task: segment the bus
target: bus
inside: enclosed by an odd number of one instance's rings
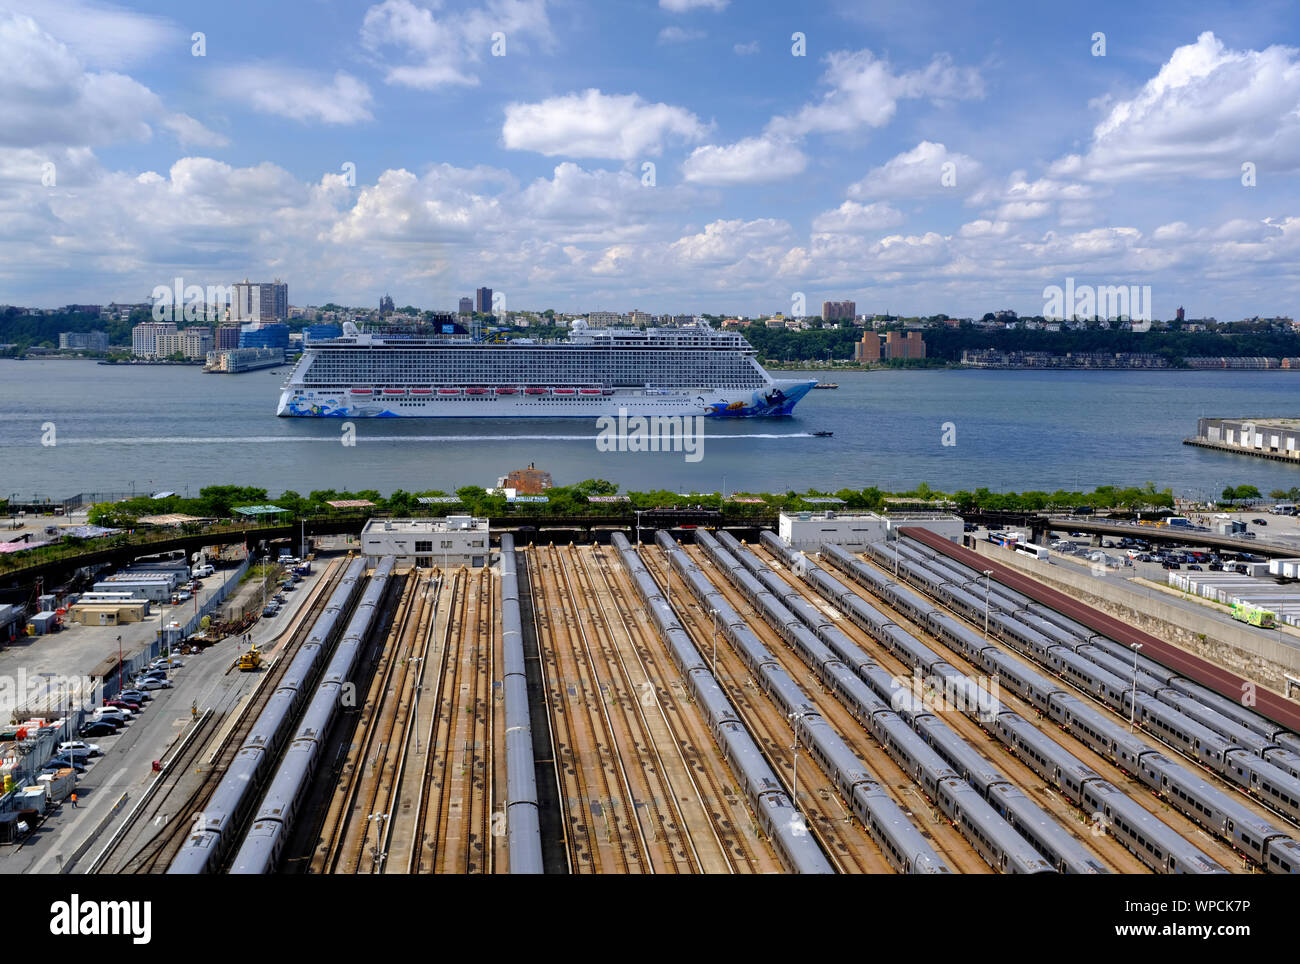
[[[1248,603],[1234,602],[1232,606],[1232,615],[1234,619],[1261,628],[1275,628],[1276,613]]]
[[[1014,551],[1018,553],[1027,555],[1040,560],[1046,560],[1050,559],[1050,553],[1047,548],[1029,543],[1018,543],[1014,544]]]

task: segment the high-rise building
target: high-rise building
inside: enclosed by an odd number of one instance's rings
[[[493,309],[493,290],[488,287],[481,287],[476,289],[475,300],[475,311],[480,313],[491,314]]]
[[[881,343],[880,336],[873,332],[865,332],[861,339],[854,346],[854,361],[864,363],[881,361]]]
[[[277,279],[270,283],[251,283],[247,279],[232,286],[232,300],[229,320],[233,322],[270,322],[288,320],[288,309],[287,284]]]
[[[461,297],[459,300],[459,314],[471,314],[474,310],[474,303],[472,299],[468,297]]]
[[[822,303],[822,321],[852,320],[856,314],[856,305],[854,301],[827,301]]]
[[[589,326],[595,328],[602,328],[620,325],[623,323],[623,316],[616,312],[593,311],[589,313],[586,320]]]
[[[390,295],[386,294],[380,299],[379,310],[381,316],[394,313],[395,311],[395,305],[393,300]]]
[[[926,357],[926,347],[920,332],[906,332],[891,331],[886,334],[885,357],[890,360],[899,359],[922,359]]]
[[[107,333],[102,331],[92,331],[88,332],[64,332],[59,335],[59,349],[64,350],[76,350],[107,351],[109,342]]]
[[[289,344],[289,328],[287,324],[274,324],[257,323],[241,326],[238,348],[274,348],[287,349]]]
[[[1180,323],[1185,322],[1185,313],[1184,309],[1181,305],[1177,310],[1176,315],[1176,321]]]
[[[132,327],[132,354],[141,357],[156,357],[158,353],[158,337],[165,335],[174,335],[177,331],[177,326],[171,322],[144,322]]]
[[[214,340],[214,350],[222,351],[237,348],[239,344],[240,327],[236,325],[222,325],[217,329]]]

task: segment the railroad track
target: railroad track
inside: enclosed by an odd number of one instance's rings
[[[876,776],[880,784],[907,816],[913,820],[918,830],[955,871],[960,873],[989,874],[994,871],[974,848],[923,794],[915,782],[881,746],[869,732],[838,699],[825,693],[823,683],[751,604],[717,568],[707,554],[695,546],[683,548],[737,612],[746,617],[751,627],[785,670],[802,688],[822,716],[845,740]],[[820,791],[845,807],[846,819],[853,819],[837,788],[829,784]]]
[[[747,667],[732,652],[724,634],[718,630],[717,664],[711,667],[718,682],[728,694],[737,716],[752,736],[772,771],[803,817],[807,830],[817,842],[837,873],[860,872],[889,873],[893,870],[873,842],[863,834],[874,860],[865,860],[859,847],[850,847],[841,826],[852,832],[842,807],[830,808],[822,793],[806,793],[800,799],[792,785],[793,769],[790,753],[794,738],[792,730],[773,702],[756,686]],[[712,623],[679,577],[675,581],[678,603],[672,606],[700,652],[712,664]],[[667,589],[670,568],[662,550],[648,546],[641,554],[647,568],[670,602],[674,598]],[[812,756],[805,754],[805,775]],[[752,826],[756,835],[761,831],[756,820]],[[799,788],[808,786],[806,778]]]
[[[1181,835],[1194,842],[1197,847],[1231,873],[1251,873],[1258,869],[1220,837],[1207,833],[1201,826],[1157,795],[1145,784],[1107,758],[1099,755],[1069,731],[1058,727],[1031,703],[1005,690],[998,697],[1026,719],[1041,724],[1045,719],[1052,728],[1051,736],[1116,786],[1122,788],[1131,799]],[[1226,793],[1239,795],[1238,800],[1266,820],[1272,812],[1219,774],[1187,754],[1180,748],[1166,743],[1139,726],[1134,736],[1156,751],[1180,756],[1208,782]],[[1122,725],[1128,722],[1124,715],[1086,691],[994,637],[987,640],[1005,655],[1024,667],[1055,681],[1099,711]],[[872,595],[862,595],[866,600],[919,639],[924,639],[935,651],[964,672],[978,674],[984,671],[982,667],[969,661],[964,654],[951,649],[905,615]],[[978,632],[983,626],[934,600],[935,607]],[[865,591],[856,583],[845,582],[840,572],[832,571],[833,577],[860,595]],[[893,573],[872,560],[858,558],[882,573]],[[926,598],[931,598],[922,588],[910,587]],[[1063,735],[1069,739],[1064,744],[1058,737]]]
[[[624,667],[615,650],[615,634],[607,609],[598,597],[596,586],[578,548],[571,546],[557,553],[567,590],[578,606],[584,621],[594,632],[579,632],[587,667],[593,680],[606,696],[599,704],[604,723],[612,737],[633,817],[637,820],[641,838],[645,843],[650,873],[691,873],[700,871],[700,859],[677,803],[677,794],[669,780],[655,740]]]
[[[765,864],[761,865],[728,807],[740,807],[735,794],[724,792],[717,775],[728,767],[717,752],[705,757],[714,740],[700,715],[682,707],[693,702],[687,693],[684,699],[673,693],[657,670],[664,665],[675,675],[675,665],[662,647],[645,611],[627,585],[619,567],[612,566],[603,547],[593,547],[592,556],[613,610],[623,628],[626,644],[615,643],[615,651],[625,675],[642,698],[636,700],[644,717],[658,716],[669,738],[656,744],[671,743],[670,763],[674,760],[682,777],[675,783],[689,783],[702,820],[709,826],[713,847],[706,841],[695,847],[702,872],[753,873],[780,867],[774,853],[767,852]],[[629,654],[639,668],[642,679],[635,680],[626,663]],[[682,690],[679,676],[673,680]]]
[[[932,711],[962,738],[1002,771],[1014,785],[1050,814],[1084,846],[1115,871],[1121,873],[1150,873],[1149,869],[1110,835],[1100,836],[1090,833],[1087,815],[1047,787],[1039,776],[965,713],[940,707]],[[750,544],[749,549],[779,577],[828,618],[866,653],[892,675],[904,679],[911,678],[912,670],[850,619],[844,618],[803,581],[793,577],[783,563],[764,547]],[[959,669],[979,677],[985,672],[982,667],[974,666],[923,628],[915,625],[877,599],[870,599],[871,603],[900,626],[907,629]],[[1032,707],[1011,704],[1006,693],[1000,693],[1000,699],[1032,723],[1038,718]]]
[[[549,699],[551,722],[561,780],[561,803],[565,806],[572,873],[620,873],[645,872],[644,845],[622,806],[614,798],[612,771],[616,770],[607,733],[602,737],[600,720],[590,704],[600,696],[592,690],[573,655],[577,651],[572,603],[565,595],[556,567],[555,547],[537,547],[528,572],[539,584],[533,587],[539,646]],[[597,836],[597,810],[605,831],[603,848]],[[535,605],[540,598],[546,605]]]
[[[343,785],[328,807],[322,838],[313,865],[313,872],[336,873],[374,873],[383,866],[392,811],[384,806],[394,777],[390,757],[400,746],[394,747],[394,734],[400,732],[405,705],[408,637],[413,620],[418,622],[422,601],[416,579],[408,578],[396,608],[395,617],[369,686],[358,726],[362,734],[344,769]],[[399,694],[395,700],[388,697],[391,691]]]
[[[136,811],[115,837],[115,842],[97,859],[94,872],[117,874],[164,873],[193,827],[195,821],[281,679],[344,572],[346,560],[335,560],[321,577],[293,621],[288,640],[239,709],[216,709],[205,724],[213,740],[192,739],[172,766],[177,779],[160,788],[160,795],[150,798],[148,806]],[[142,834],[131,832],[137,826],[157,826],[157,831],[141,841]],[[232,702],[240,698],[233,691],[227,696]],[[221,722],[227,723],[224,733],[219,729]]]

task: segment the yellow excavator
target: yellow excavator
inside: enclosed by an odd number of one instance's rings
[[[238,669],[241,671],[256,671],[260,669],[262,661],[262,655],[254,644],[248,651],[241,654],[238,663]]]

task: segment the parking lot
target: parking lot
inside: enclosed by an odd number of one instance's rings
[[[153,762],[168,758],[207,708],[228,711],[238,704],[254,685],[260,674],[235,672],[233,666],[246,644],[239,636],[229,637],[196,654],[180,657],[183,664],[166,671],[169,685],[150,690],[137,715],[114,733],[73,738],[97,745],[103,755],[92,757],[76,778],[77,808],[67,799],[53,806],[32,833],[17,844],[0,847],[0,873],[56,873],[64,870],[88,836],[97,837],[73,865],[83,871],[156,777]],[[86,674],[109,652],[116,653],[116,636],[121,632],[126,654],[152,642],[161,622],[156,614],[145,622],[117,627],[73,627],[47,637],[29,638],[0,654],[4,672],[30,672],[38,662],[42,670],[56,666],[68,674]],[[274,618],[259,620],[249,634],[262,650],[272,650],[319,578],[322,567],[317,567],[285,596],[285,604]],[[172,606],[161,617],[170,621]],[[206,580],[215,589],[219,578]]]

